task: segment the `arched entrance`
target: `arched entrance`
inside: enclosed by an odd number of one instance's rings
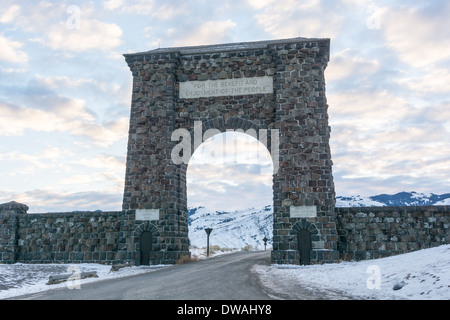
[[[264,237],[269,238],[269,247],[271,248],[273,233],[273,162],[269,151],[252,133],[257,133],[248,129],[246,133],[231,131],[219,133],[207,139],[196,149],[189,162],[187,170],[187,201],[189,209],[189,235],[190,245],[201,248],[206,245],[206,238],[205,227],[213,228],[212,238],[214,245],[227,248],[241,248],[250,245],[254,248],[264,249]]]
[[[323,238],[327,238],[321,232],[317,225],[320,225],[315,218],[303,218],[294,224],[290,233],[296,241],[296,243],[293,247],[297,253],[292,263],[303,265],[307,265],[314,263],[323,262],[324,258],[324,254],[326,255],[328,251],[323,249],[324,245]]]
[[[160,264],[164,262],[164,257],[160,249],[161,245],[157,242],[160,236],[160,233],[158,229],[154,224],[147,221],[143,222],[141,221],[137,226],[133,232],[133,238],[132,236],[133,243],[131,246],[136,249],[133,253],[135,265],[143,265]]]
[[[293,248],[298,246],[297,240],[290,235],[291,227],[300,219],[319,219],[320,239],[312,243],[321,251],[320,262],[338,261],[334,208],[335,198],[329,142],[330,131],[325,94],[324,72],[329,58],[329,39],[292,38],[288,39],[192,47],[166,48],[124,55],[133,75],[133,85],[123,207],[124,212],[137,224],[147,220],[157,227],[161,236],[153,240],[153,255],[166,263],[175,263],[181,256],[189,254],[186,184],[186,171],[190,156],[207,136],[217,131],[254,129],[260,141],[265,141],[274,161],[273,190],[273,263],[300,263],[291,259]],[[274,149],[274,135],[279,138]],[[280,156],[275,161],[274,150]]]

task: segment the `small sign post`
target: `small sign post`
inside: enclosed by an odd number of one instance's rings
[[[264,250],[266,250],[266,247],[268,239],[267,240],[266,235],[263,239],[264,243]]]
[[[205,228],[205,232],[207,233],[207,257],[209,257],[209,239],[210,233],[211,233],[213,229],[211,228]]]

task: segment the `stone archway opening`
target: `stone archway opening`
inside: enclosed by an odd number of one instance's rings
[[[147,221],[139,223],[133,232],[132,241],[133,241],[131,245],[134,249],[133,259],[135,265],[143,265],[160,264],[164,259],[163,252],[161,252],[161,246],[158,242],[160,235],[157,227],[153,224]]]
[[[269,150],[253,134],[257,131],[229,130],[225,132],[215,134],[204,141],[194,152],[187,167],[186,177],[187,193],[187,202],[189,215],[189,238],[191,246],[202,248],[206,245],[206,235],[204,228],[210,227],[214,230],[212,235],[213,243],[223,248],[242,248],[246,246],[255,249],[264,249],[263,238],[267,237],[270,249],[273,236],[273,162]]]

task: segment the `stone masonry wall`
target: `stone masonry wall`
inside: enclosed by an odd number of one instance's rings
[[[337,220],[337,231],[339,235],[338,249],[342,260],[359,260],[380,258],[392,255],[400,254],[450,243],[450,206],[419,206],[417,207],[369,207],[347,208],[336,208]]]
[[[17,221],[16,217],[10,214],[0,214],[0,263],[5,262],[7,263],[10,262],[12,263],[15,262],[15,252],[16,236],[15,232],[16,228],[16,221]]]
[[[152,260],[153,264],[175,262],[176,255],[171,253],[164,241],[166,235],[150,222],[134,220],[135,210],[115,212],[87,212],[28,214],[23,210],[0,210],[0,263],[78,263],[85,262],[111,264],[128,262],[139,265],[139,236],[142,231],[150,230],[155,236]],[[380,258],[450,243],[450,206],[423,206],[421,207],[378,207],[336,208],[336,227],[339,239],[337,243],[340,258],[344,260],[360,260]],[[294,239],[299,229],[309,229],[313,238],[319,236],[319,230],[304,218],[294,225],[289,233]],[[322,261],[327,259],[316,256],[327,252],[313,246],[312,260]],[[293,245],[290,249],[292,262],[299,258],[297,248]]]
[[[95,263],[109,264],[128,263],[139,265],[140,261],[140,234],[144,231],[150,231],[154,238],[152,246],[152,264],[175,263],[177,258],[170,250],[170,245],[165,242],[165,235],[164,231],[159,232],[155,225],[146,221],[135,220],[135,210],[130,210],[111,212],[78,212],[27,214],[27,206],[14,203],[16,207],[9,210],[3,209],[4,205],[0,205],[0,263]],[[17,205],[22,206],[26,209],[18,209]]]
[[[18,214],[4,213],[0,215],[0,252],[3,251],[0,261],[9,262],[50,263],[60,262],[75,263],[82,262],[111,263],[122,258],[118,251],[120,227],[120,212],[77,212],[75,213]]]

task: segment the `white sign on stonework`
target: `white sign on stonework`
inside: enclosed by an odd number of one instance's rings
[[[195,81],[179,82],[179,98],[185,99],[188,98],[213,97],[224,96],[247,95],[254,94],[264,94],[273,93],[273,76],[264,76],[262,77],[255,77],[217,80]]]
[[[136,213],[135,220],[149,221],[154,220],[159,220],[159,209],[136,209]]]
[[[310,218],[317,217],[317,207],[315,206],[290,206],[290,217],[293,218]]]

